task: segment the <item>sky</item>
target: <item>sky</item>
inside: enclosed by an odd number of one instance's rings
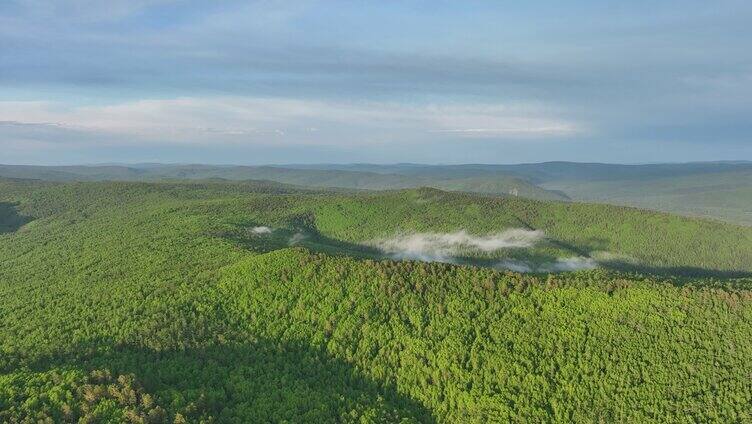
[[[237,164],[302,163],[508,163],[554,161],[633,163],[752,159],[752,2],[747,0],[603,1],[382,1],[0,0],[0,164],[72,164],[156,162]]]

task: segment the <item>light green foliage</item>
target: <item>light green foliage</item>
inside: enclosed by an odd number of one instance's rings
[[[477,234],[524,226],[544,229],[559,245],[549,241],[530,255],[549,255],[604,249],[644,259],[647,272],[685,266],[708,271],[750,271],[750,229],[615,207],[487,198],[426,190],[350,195],[302,191],[267,183],[52,183],[0,180],[1,219],[0,257],[0,422],[462,422],[517,421],[743,422],[750,419],[752,360],[752,298],[749,280],[644,277],[603,270],[555,275],[522,275],[469,266],[383,260],[357,243],[401,231],[453,231],[461,228]],[[288,246],[289,238],[300,231],[308,235],[299,248]],[[262,225],[275,229],[272,234],[258,235],[249,230]]]
[[[352,241],[361,241],[405,231],[452,231],[464,229],[477,234],[483,234],[505,228],[530,228],[544,230],[549,239],[547,248],[537,253],[543,255],[587,255],[605,252],[611,256],[603,262],[614,267],[634,269],[629,260],[637,260],[640,269],[667,274],[705,274],[709,271],[728,273],[752,271],[752,229],[744,227],[608,205],[533,201],[528,199],[485,197],[423,189],[414,191],[343,197],[332,197],[312,202],[310,208],[316,211],[316,223],[321,232],[332,237]]]
[[[458,422],[518,421],[640,422],[653,421],[675,422],[690,417],[697,421],[742,421],[750,417],[752,348],[745,338],[752,334],[751,294],[708,290],[685,290],[656,281],[628,281],[601,274],[535,279],[470,268],[419,263],[359,262],[285,250],[240,263],[226,270],[221,289],[240,325],[266,338],[306,342],[326,349],[334,356],[354,364],[373,379],[387,381],[428,407],[439,421]]]

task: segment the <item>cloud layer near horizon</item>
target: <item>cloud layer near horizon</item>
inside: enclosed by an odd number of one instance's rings
[[[746,41],[751,38],[752,3],[736,0],[627,3],[614,7],[586,0],[508,5],[487,1],[469,3],[408,1],[393,3],[293,1],[220,2],[152,0],[98,2],[91,0],[12,0],[0,3],[0,142],[5,162],[97,161],[182,160],[242,163],[321,161],[507,162],[553,160],[643,161],[752,158],[749,136],[752,132],[752,55]]]
[[[109,141],[119,142],[125,136],[132,143],[156,142],[171,143],[212,143],[216,145],[252,141],[259,143],[275,143],[287,141],[293,144],[322,143],[334,145],[352,143],[352,139],[339,139],[335,136],[349,131],[359,136],[359,143],[382,142],[384,137],[411,136],[418,140],[431,134],[451,133],[470,138],[502,135],[532,139],[572,135],[584,131],[574,123],[548,116],[554,114],[541,107],[526,105],[439,105],[435,104],[409,105],[392,102],[360,102],[356,103],[268,98],[226,97],[184,97],[175,99],[141,100],[101,106],[72,106],[59,102],[19,101],[0,101],[0,132],[10,139],[14,133],[22,134],[43,129],[48,133],[51,142],[65,142],[67,132],[75,142],[81,133],[98,136],[104,144]]]

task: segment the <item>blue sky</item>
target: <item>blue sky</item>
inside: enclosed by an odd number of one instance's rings
[[[156,161],[254,164],[320,162],[512,163],[557,160],[617,162],[621,163],[708,160],[752,160],[752,1],[533,1],[529,2],[467,1],[329,1],[7,0],[0,2],[0,163],[52,164]]]

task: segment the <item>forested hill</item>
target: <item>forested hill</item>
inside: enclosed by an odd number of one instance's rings
[[[29,180],[0,179],[0,201],[5,201],[4,216],[10,216],[10,204],[29,220],[69,208],[84,210],[130,201],[130,193],[139,193],[138,202],[149,202],[152,197],[160,204],[176,196],[180,202],[210,198],[227,203],[229,210],[216,216],[219,221],[241,205],[247,195],[256,200],[259,195],[273,196],[265,210],[276,204],[280,207],[253,221],[252,214],[237,219],[304,235],[305,241],[329,250],[371,256],[379,241],[399,241],[399,236],[410,235],[426,236],[417,240],[425,244],[428,236],[451,236],[460,231],[485,243],[505,243],[488,239],[508,230],[523,230],[522,237],[532,236],[535,240],[505,249],[452,252],[449,262],[467,262],[475,264],[497,264],[496,259],[507,259],[532,265],[552,262],[562,258],[594,259],[600,267],[671,275],[741,275],[752,270],[752,228],[609,205],[539,201],[515,197],[491,197],[429,189],[375,192],[349,193],[303,189],[272,182],[234,182],[210,181],[187,183],[52,183]],[[240,233],[247,228],[238,224]]]
[[[425,165],[411,164],[377,165],[372,164],[251,166],[181,165],[150,164],[78,166],[22,166],[0,165],[0,176],[58,181],[149,181],[211,179],[238,180],[267,180],[308,187],[376,190],[430,187],[445,190],[522,197],[543,200],[569,200],[598,202],[638,207],[692,216],[711,218],[739,224],[752,225],[752,162],[702,162],[694,163],[629,165],[561,162],[509,165]]]
[[[191,183],[61,183],[0,179],[0,300],[0,422],[545,422],[744,422],[752,419],[752,344],[752,280],[726,276],[751,271],[752,246],[749,228],[618,207],[476,196],[429,189],[349,194],[305,190],[268,183],[195,182]],[[399,260],[376,241],[410,234],[411,248],[419,241],[464,242],[465,251],[440,251],[451,263]],[[594,256],[597,249],[613,256],[598,258],[598,268],[574,272],[520,274],[501,269],[504,261],[544,262],[573,255]],[[612,271],[609,259],[628,257],[655,277]],[[679,279],[666,273],[677,270],[690,272]]]
[[[360,164],[346,165],[287,165],[304,169],[339,170],[407,175],[425,178],[471,178],[488,181],[499,175],[523,179],[536,186],[560,193],[574,200],[618,204],[682,214],[723,220],[752,226],[752,161],[727,161],[723,162],[706,162],[630,165],[591,163],[553,162],[511,165],[419,165],[413,164],[379,165]]]
[[[559,192],[544,189],[529,182],[523,178],[507,175],[494,175],[490,177],[464,177],[460,175],[449,175],[439,178],[429,175],[423,176],[357,171],[317,169],[299,169],[275,166],[223,166],[201,165],[170,165],[154,164],[142,165],[51,166],[34,166],[0,165],[0,176],[17,178],[38,179],[50,181],[144,181],[214,179],[237,180],[265,180],[310,187],[376,190],[430,187],[449,190],[502,195],[510,195],[547,200],[566,200],[567,196]]]

